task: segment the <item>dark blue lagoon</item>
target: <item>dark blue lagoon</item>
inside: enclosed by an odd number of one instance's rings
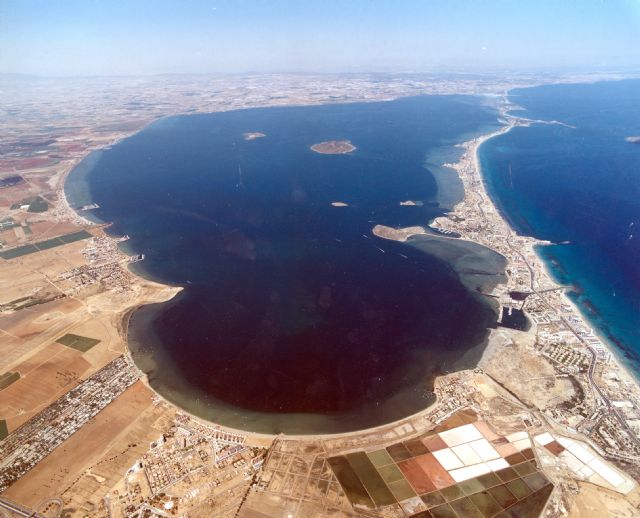
[[[640,145],[628,137],[640,136],[640,79],[591,84],[553,85],[511,91],[510,100],[525,109],[514,114],[533,119],[562,122],[566,125],[535,124],[529,127],[518,127],[506,134],[486,142],[480,150],[483,171],[491,193],[509,220],[520,232],[557,243],[539,250],[560,283],[575,286],[570,295],[598,332],[617,345],[617,350],[636,373],[640,372],[640,195]]]
[[[138,273],[185,289],[169,303],[144,306],[133,314],[129,327],[129,344],[133,357],[158,392],[189,411],[225,425],[265,432],[313,433],[346,431],[385,423],[417,412],[431,403],[434,375],[474,364],[482,352],[488,328],[496,323],[496,310],[482,294],[502,279],[503,257],[472,243],[434,237],[415,237],[406,244],[379,239],[370,232],[376,224],[395,226],[423,225],[445,212],[461,191],[455,174],[435,166],[458,155],[455,143],[496,128],[496,112],[474,97],[418,97],[382,103],[260,109],[165,118],[112,148],[94,155],[73,171],[67,184],[67,195],[74,205],[96,201],[98,218],[113,223],[112,233],[130,235],[129,249],[147,256]],[[350,140],[358,149],[346,155],[316,154],[309,146],[326,140]],[[247,132],[261,132],[267,136],[245,141]]]

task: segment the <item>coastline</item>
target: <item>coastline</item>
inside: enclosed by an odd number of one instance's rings
[[[549,243],[525,236],[517,236],[489,195],[482,171],[478,153],[481,145],[492,138],[504,134],[517,126],[529,126],[533,121],[509,115],[508,112],[513,109],[513,105],[508,104],[500,108],[500,114],[505,125],[492,132],[456,145],[464,150],[456,163],[442,165],[456,171],[464,188],[464,198],[455,205],[449,215],[434,219],[430,227],[445,230],[454,230],[460,234],[460,238],[486,247],[506,257],[509,265],[513,262],[507,255],[492,245],[491,238],[495,237],[497,229],[511,239],[517,239],[521,248],[519,253],[523,256],[535,255],[542,265],[541,274],[536,281],[537,285],[561,287],[553,280],[548,269],[548,265],[541,260],[535,250],[535,246]],[[496,225],[487,235],[476,235],[466,231],[450,218],[451,214],[459,213],[473,203],[473,196],[478,196],[476,202],[478,210],[483,213],[486,209]],[[95,222],[90,221],[69,205],[64,188],[68,175],[82,160],[78,160],[63,176],[62,188],[65,212],[75,220],[94,226]],[[125,331],[122,336],[127,352],[126,356],[140,374],[146,385],[150,386],[146,374],[139,369],[132,358]],[[216,425],[227,427],[194,415],[166,399],[152,388],[156,395],[192,418]],[[584,324],[584,318],[575,304],[563,292],[562,297]],[[399,420],[414,418],[432,409],[441,402],[436,400],[423,410]],[[123,318],[128,318],[137,307],[155,301],[151,300],[130,306],[124,313]],[[130,272],[132,276],[146,283],[151,283],[163,288],[173,288],[147,280],[136,272]],[[108,147],[143,129],[146,125],[135,132],[121,136],[107,145]],[[509,284],[509,279],[506,284],[495,288],[493,292],[502,293]],[[490,349],[492,334],[489,334],[483,355]],[[373,428],[365,428],[361,430],[344,432],[344,436]],[[622,370],[628,378],[629,374],[617,361],[616,366]],[[336,436],[342,433],[318,434],[318,436]],[[123,251],[118,249],[124,258],[128,257]],[[255,434],[260,433],[242,430],[246,433]],[[111,241],[116,242],[114,238],[107,236]],[[590,348],[595,358],[597,353]],[[379,426],[385,428],[390,423]],[[609,343],[607,349],[612,352]],[[483,215],[488,222],[487,214]],[[176,289],[173,296],[180,290]]]
[[[576,313],[580,315],[585,324],[589,326],[592,332],[600,339],[602,343],[606,345],[607,350],[615,360],[621,370],[636,384],[640,387],[640,373],[637,373],[625,360],[623,355],[624,351],[617,346],[609,337],[603,334],[596,324],[591,328],[589,316],[584,312],[582,307],[578,304],[566,294],[565,290],[562,291],[567,304],[571,305]],[[551,265],[540,255],[538,255],[547,276],[555,283],[555,276]]]
[[[172,401],[153,388],[149,382],[147,374],[142,371],[133,360],[126,341],[126,359],[139,374],[140,380],[154,395],[154,397],[174,410],[176,417],[183,415],[203,427],[238,434],[246,437],[250,440],[260,440],[275,441],[285,439],[293,441],[324,441],[333,442],[346,441],[358,445],[366,442],[368,438],[376,437],[376,444],[383,444],[391,436],[407,434],[407,428],[411,427],[417,432],[430,430],[458,412],[472,407],[471,403],[460,396],[460,401],[452,401],[447,397],[452,377],[458,382],[475,378],[475,369],[471,367],[444,373],[433,378],[433,400],[423,408],[411,414],[377,425],[339,432],[301,433],[270,433],[235,427],[210,420],[193,413]],[[130,306],[123,314],[120,330],[126,340],[128,323],[135,310],[143,305]],[[492,333],[488,333],[484,340],[474,348],[483,348],[476,363],[479,364],[487,350],[495,346]]]
[[[110,226],[110,222],[95,221],[72,206],[67,196],[66,185],[72,172],[85,160],[95,153],[101,152],[142,131],[158,119],[145,122],[139,129],[119,135],[105,144],[95,148],[89,149],[80,157],[74,160],[59,177],[59,183],[56,189],[58,200],[54,212],[54,217],[59,220],[71,222],[83,228],[99,228],[102,237],[109,243],[110,252],[116,256],[117,261],[121,264],[126,264],[126,270],[132,281],[132,285],[136,285],[141,288],[150,288],[150,292],[145,297],[135,299],[120,311],[117,318],[116,329],[121,336],[124,347],[124,356],[128,363],[138,374],[141,381],[157,396],[163,399],[161,395],[151,388],[146,374],[140,370],[131,355],[128,342],[127,329],[132,314],[143,305],[169,301],[179,293],[183,288],[162,283],[147,278],[131,268],[130,257],[120,246],[120,240],[108,234],[105,230]],[[165,400],[168,404],[173,405],[170,401]]]
[[[553,243],[527,236],[529,242],[528,245],[539,261],[543,276],[543,280],[558,288],[564,303],[572,307],[572,311],[581,320],[580,324],[586,326],[600,341],[614,360],[620,370],[640,388],[640,373],[636,373],[624,359],[622,350],[604,334],[600,330],[596,324],[591,324],[589,317],[577,303],[566,294],[566,287],[557,282],[552,267],[542,254],[538,253],[537,247],[552,245]],[[516,126],[528,127],[532,124],[556,124],[573,128],[573,126],[554,120],[550,121],[530,119],[513,113],[515,111],[526,111],[522,107],[509,101],[507,92],[504,96],[505,104],[501,112],[506,121],[514,121],[505,131],[488,135],[485,139],[478,143],[475,152],[475,164],[478,169],[487,198],[494,204],[495,208],[514,235],[518,234],[510,225],[508,219],[503,213],[498,204],[493,201],[486,183],[486,178],[482,170],[479,155],[481,145],[493,138],[507,133]]]
[[[549,265],[538,252],[538,247],[553,243],[517,233],[511,226],[508,219],[489,193],[479,154],[482,144],[519,126],[527,127],[533,124],[563,124],[562,122],[534,120],[509,114],[518,106],[510,102],[505,92],[498,102],[499,120],[504,125],[497,130],[458,144],[464,150],[458,162],[442,165],[456,171],[464,187],[464,198],[445,215],[433,220],[429,227],[441,231],[457,233],[461,239],[482,245],[506,257],[509,274],[506,283],[496,287],[491,295],[506,303],[506,307],[517,307],[521,302],[511,301],[510,292],[525,291],[530,295],[527,301],[535,304],[535,314],[543,317],[540,323],[533,318],[534,309],[527,309],[527,316],[533,320],[530,329],[524,333],[532,334],[543,343],[564,343],[572,349],[585,351],[589,358],[589,364],[585,379],[595,397],[592,415],[583,419],[575,427],[566,422],[562,425],[569,430],[589,436],[590,424],[599,415],[608,415],[618,422],[621,431],[633,443],[638,443],[637,434],[617,404],[623,390],[624,397],[632,399],[640,398],[640,386],[637,379],[621,359],[615,345],[593,328],[577,304],[568,297],[565,286],[558,284],[553,276]],[[479,365],[483,365],[490,356],[497,354],[504,345],[504,334],[498,329],[491,331]],[[413,233],[411,228],[385,229],[383,237],[405,241],[413,236],[422,237],[423,230],[415,226],[419,230]],[[555,332],[538,329],[548,322],[544,320],[546,315],[552,315],[557,325]]]
[[[597,368],[618,372],[609,373],[614,377],[620,374],[623,382],[632,384],[636,394],[640,392],[639,380],[629,370],[627,365],[620,358],[613,344],[590,326],[589,320],[583,314],[577,304],[568,297],[563,286],[556,282],[547,263],[537,252],[537,247],[552,244],[529,236],[518,235],[489,194],[479,155],[481,145],[491,139],[504,134],[517,126],[528,126],[533,123],[562,124],[556,121],[536,121],[508,114],[517,107],[510,103],[505,93],[503,98],[504,104],[500,108],[500,113],[506,125],[496,131],[460,145],[466,150],[458,163],[448,165],[457,171],[463,182],[465,189],[465,199],[457,204],[449,215],[436,219],[431,225],[440,229],[457,231],[465,239],[478,242],[498,252],[500,248],[491,243],[492,237],[502,242],[508,262],[508,266],[514,267],[514,257],[529,270],[530,290],[548,306],[550,305],[536,292],[539,287],[552,293],[557,293],[565,307],[559,317],[566,327],[578,340],[581,346],[588,350],[592,358],[588,375],[592,386],[598,396],[596,400],[598,408],[603,407],[614,414],[624,429],[631,432],[626,420],[609,400],[606,394],[607,388],[598,384],[593,376]],[[466,211],[482,215],[486,223],[482,228],[482,234],[470,233],[449,217]],[[499,346],[495,345],[486,348],[485,355],[492,354]],[[514,278],[513,273],[504,287],[508,289]],[[538,326],[534,324],[529,332],[536,332]],[[510,241],[515,241],[517,246],[512,246]],[[471,204],[476,204],[475,211]],[[511,258],[508,252],[514,253]]]
[[[634,517],[640,501],[640,388],[623,361],[626,349],[601,337],[609,323],[632,322],[633,311],[588,313],[589,279],[614,280],[609,271],[569,267],[555,268],[574,248],[556,240],[529,245],[502,194],[509,162],[494,151],[503,146],[513,154],[514,175],[528,148],[549,165],[546,146],[536,145],[535,133],[565,132],[564,127],[542,127],[539,120],[481,148],[482,144],[526,121],[526,111],[501,116],[521,101],[512,89],[550,83],[550,78],[537,74],[528,78],[504,77],[467,88],[463,78],[448,78],[444,89],[430,79],[404,92],[395,82],[360,84],[339,77],[301,90],[294,81],[263,87],[264,78],[184,81],[154,79],[147,84],[116,78],[112,96],[98,95],[79,78],[64,83],[62,98],[40,88],[30,98],[26,80],[18,107],[41,108],[39,116],[24,121],[18,109],[7,120],[7,143],[52,137],[46,150],[9,151],[5,160],[17,162],[30,193],[43,195],[50,205],[45,213],[6,212],[34,232],[16,236],[19,246],[86,229],[94,237],[1,263],[3,270],[4,303],[31,294],[36,306],[3,312],[4,370],[21,375],[16,383],[2,391],[4,410],[0,417],[0,436],[10,434],[2,443],[8,461],[0,465],[29,470],[12,479],[2,497],[29,513],[55,513],[60,509],[78,513],[124,515],[157,509],[162,514],[200,512],[209,508],[233,515],[256,512],[317,514],[390,513],[390,508],[365,509],[353,504],[332,467],[331,460],[405,447],[473,418],[494,437],[506,437],[509,445],[525,443],[532,462],[551,485],[542,515],[590,515],[599,509]],[[284,430],[255,427],[255,418],[240,411],[236,421],[217,411],[201,413],[203,389],[176,400],[172,384],[166,393],[157,383],[160,374],[174,376],[186,348],[169,337],[166,349],[176,351],[173,361],[151,371],[136,353],[139,342],[152,344],[152,329],[139,327],[145,308],[171,306],[191,289],[195,276],[168,276],[155,267],[166,260],[138,229],[113,211],[126,190],[117,173],[134,174],[144,197],[155,183],[112,157],[122,152],[126,158],[139,134],[161,119],[272,106],[301,106],[371,102],[384,112],[377,92],[388,83],[386,100],[466,92],[487,107],[488,123],[469,133],[456,134],[434,153],[415,148],[416,175],[436,176],[437,191],[431,198],[420,196],[420,187],[404,189],[388,204],[400,217],[382,217],[378,202],[370,205],[379,215],[357,226],[365,244],[408,256],[406,283],[418,283],[421,260],[416,251],[461,258],[444,273],[466,279],[474,297],[494,306],[486,322],[461,309],[460,299],[438,290],[433,306],[455,310],[454,326],[474,324],[485,332],[470,350],[450,350],[441,370],[408,361],[430,386],[414,407],[383,413],[386,419],[333,430],[321,426]],[[549,342],[550,322],[534,320],[538,295],[528,294],[527,261],[534,267],[537,291],[561,284],[566,289],[548,294],[558,308],[558,321],[572,313],[588,328],[590,320],[609,353],[594,356],[568,332]],[[353,221],[362,204],[341,194],[321,199],[320,209],[328,223]],[[532,324],[526,332],[510,328],[510,319],[495,318],[496,308],[503,317],[503,307],[523,308]],[[71,350],[57,340],[66,334],[99,341],[91,350]],[[325,159],[338,166],[368,158],[369,143],[348,131],[360,148],[352,159]],[[399,502],[398,514],[409,516],[426,509],[417,498]],[[397,230],[407,246],[379,239],[373,227],[378,222],[392,236]],[[392,276],[378,275],[387,289],[407,298],[404,285]],[[120,374],[95,389],[97,374],[115,365]],[[570,463],[575,450],[593,457],[594,474],[590,475],[588,462]],[[454,112],[447,109],[434,118],[436,134]],[[514,232],[496,235],[491,224],[501,218]],[[226,389],[233,395],[244,381],[238,369]],[[338,131],[302,142],[308,156],[308,143],[341,136]],[[444,323],[441,319],[421,332],[437,336]],[[551,193],[547,176],[541,176],[542,200]],[[356,360],[337,377],[361,370]],[[339,211],[327,203],[335,200],[352,205]],[[54,163],[31,168],[43,154]],[[97,403],[101,409],[88,420],[82,416]],[[179,333],[191,314],[172,323]],[[69,397],[86,390],[87,398],[71,403]],[[196,190],[202,187],[197,178],[183,175]],[[380,341],[388,350],[398,333]],[[120,377],[134,383],[120,393]],[[502,278],[485,265],[502,265]],[[571,258],[591,258],[578,247]],[[413,199],[420,207],[395,208]],[[428,140],[425,132],[413,132],[418,142]],[[23,187],[7,193],[20,201]],[[412,148],[405,144],[397,150],[408,157]],[[141,97],[146,101],[128,106],[124,101]],[[238,141],[244,154],[254,145]],[[589,383],[591,364],[598,389]],[[105,194],[115,185],[115,203]],[[392,167],[398,155],[385,153]],[[413,224],[421,235],[405,234]],[[477,221],[463,217],[475,209]],[[386,182],[376,182],[383,190],[394,187]],[[517,293],[508,291],[522,277]],[[27,422],[37,433],[23,433]],[[100,206],[81,201],[92,196]],[[254,119],[247,129],[261,129]],[[257,147],[267,149],[276,137]],[[176,271],[190,272],[188,262]],[[6,249],[17,243],[11,234]],[[447,341],[434,337],[434,347]],[[205,223],[196,232],[209,232]]]
[[[125,344],[128,356],[136,367],[137,372],[139,372],[146,385],[150,387],[148,379],[145,373],[133,361],[129,340],[129,338],[124,331],[122,339]],[[415,413],[408,414],[404,417],[398,417],[398,421],[392,421],[394,422],[398,422],[404,419],[409,419],[421,414],[423,412],[428,411],[434,407],[435,401],[427,406],[421,408]],[[69,202],[66,198],[66,191],[65,193],[65,200],[67,208],[76,218],[88,220],[91,225],[95,225],[95,222],[91,221],[87,218],[83,218],[83,213],[74,210]],[[372,429],[365,424],[364,426],[343,432],[327,432],[326,435],[334,435],[343,433],[347,434],[358,433],[362,431]],[[175,404],[169,399],[163,396],[161,393],[154,389],[152,389],[156,395],[173,406],[186,413],[187,413],[184,406]],[[126,316],[127,320],[134,311],[143,305],[147,304],[144,301],[128,308]],[[473,368],[477,362],[475,360],[473,364],[469,363],[465,366],[461,366],[463,370],[473,369]],[[140,277],[145,281],[149,282],[148,278],[139,275],[136,271],[130,273],[135,277]],[[202,419],[210,423],[220,424],[213,420],[209,420],[200,416],[199,419]],[[119,139],[108,144],[108,146],[113,145],[113,143],[125,138],[130,135],[125,135]],[[251,433],[260,433],[258,432],[253,432],[250,428],[246,429],[240,428]],[[478,346],[483,348],[486,344],[486,339],[482,344],[478,344]],[[126,253],[122,250],[122,256],[126,258]],[[111,240],[115,243],[116,239],[107,236]],[[390,423],[381,424],[378,426],[386,426]],[[460,372],[456,369],[451,372]],[[456,144],[452,143],[451,148]],[[73,171],[72,167],[69,172]],[[148,301],[152,303],[156,301]],[[476,356],[480,357],[480,353]],[[143,128],[138,131],[141,131],[145,128]],[[171,288],[168,285],[166,287]],[[190,415],[195,416],[190,413]]]

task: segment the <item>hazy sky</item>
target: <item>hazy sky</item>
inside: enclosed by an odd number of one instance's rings
[[[334,72],[385,71],[429,71],[447,69],[484,69],[559,67],[640,67],[640,0],[243,0],[0,0],[0,72],[66,75],[300,71]]]

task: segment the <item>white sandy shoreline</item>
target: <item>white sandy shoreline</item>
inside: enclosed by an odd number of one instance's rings
[[[640,387],[640,375],[633,370],[624,359],[620,357],[621,352],[615,343],[612,342],[609,338],[602,334],[596,324],[592,325],[588,315],[584,313],[581,307],[567,295],[566,290],[562,290],[561,293],[564,302],[572,307],[574,313],[578,315],[581,321],[590,328],[591,332],[596,335],[605,346],[607,350],[615,360],[619,369],[622,371]],[[553,245],[554,243],[537,239],[530,236],[526,236],[535,241],[532,245],[533,251],[538,258],[544,274],[550,282],[551,282],[561,289],[562,285],[557,282],[549,264],[540,253],[536,250],[535,246],[546,246]],[[503,132],[495,132],[478,143],[475,153],[476,165],[480,174],[487,197],[493,202],[493,200],[487,188],[485,175],[482,170],[481,163],[478,155],[480,146],[489,140],[500,135],[508,133],[515,125],[511,125]],[[571,128],[576,127],[557,121],[543,121],[533,120],[515,115],[510,114],[516,109],[522,108],[511,105],[511,107],[504,110],[503,115],[526,123],[521,126],[527,127],[535,123],[546,124],[559,124]],[[507,225],[509,225],[508,220],[504,216],[499,206],[494,201],[494,206]]]
[[[503,128],[463,144],[469,146],[469,151],[473,153],[474,168],[478,172],[484,192],[482,193],[494,207],[498,216],[513,234],[518,233],[509,225],[508,221],[489,193],[487,186],[485,174],[483,173],[479,154],[480,147],[488,141],[496,137],[507,133],[517,126],[522,126],[526,127],[536,123],[553,124],[564,124],[557,121],[537,121],[509,114],[515,107],[509,104],[505,94],[506,105],[500,112],[501,116],[508,122]],[[621,351],[607,337],[602,335],[597,326],[591,326],[588,316],[584,314],[580,307],[567,295],[565,290],[561,290],[561,295],[563,302],[572,308],[574,314],[584,326],[588,327],[604,346],[619,370],[640,389],[639,383],[640,379],[634,371],[630,370],[628,365],[619,355]],[[549,265],[537,251],[535,246],[548,246],[554,243],[537,239],[530,236],[522,236],[527,238],[527,245],[538,259],[544,279],[537,278],[538,284],[541,280],[545,280],[545,285],[550,284],[558,288],[563,286],[557,283]],[[467,193],[465,188],[465,199],[454,207],[454,211],[467,201]]]

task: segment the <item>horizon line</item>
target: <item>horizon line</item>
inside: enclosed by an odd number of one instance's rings
[[[0,71],[0,78],[9,77],[28,79],[80,79],[103,78],[149,78],[172,77],[208,77],[212,76],[225,77],[274,76],[370,76],[378,75],[385,76],[438,76],[449,75],[482,76],[494,76],[504,74],[522,75],[531,74],[547,74],[566,75],[580,73],[584,74],[615,73],[626,74],[633,73],[640,74],[640,66],[586,67],[582,66],[570,67],[549,66],[545,67],[520,68],[500,67],[493,68],[487,67],[470,71],[465,67],[458,67],[446,69],[442,68],[431,70],[387,70],[331,71],[289,70],[267,71],[204,72],[167,72],[132,74],[43,74],[27,72]]]

